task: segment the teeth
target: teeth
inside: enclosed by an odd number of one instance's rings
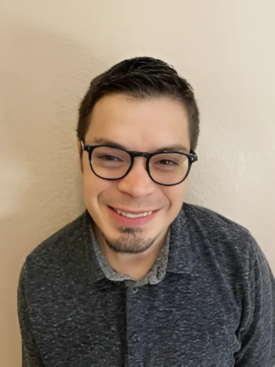
[[[144,217],[152,214],[152,211],[148,212],[141,213],[137,214],[128,213],[120,211],[115,209],[116,212],[121,215],[129,218],[135,218]]]

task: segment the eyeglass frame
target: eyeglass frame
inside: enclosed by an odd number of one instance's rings
[[[114,181],[122,179],[130,172],[132,168],[134,163],[134,159],[137,157],[142,157],[146,158],[146,170],[149,176],[154,183],[164,186],[174,186],[179,184],[183,182],[188,176],[190,172],[193,163],[198,161],[198,156],[194,151],[190,150],[190,153],[172,150],[166,150],[158,152],[150,152],[152,153],[147,152],[131,151],[123,148],[119,148],[111,145],[106,144],[94,145],[85,145],[83,141],[79,141],[83,150],[88,152],[89,158],[90,167],[93,173],[98,177],[102,179],[110,181]],[[165,184],[157,182],[152,176],[150,172],[149,163],[151,158],[156,155],[165,153],[175,153],[183,155],[187,157],[189,162],[188,170],[186,174],[182,180],[176,183],[172,184]],[[94,149],[99,147],[106,147],[120,150],[125,152],[129,155],[131,160],[130,165],[128,169],[124,175],[118,178],[106,178],[101,176],[96,173],[93,167],[92,162],[92,154]]]

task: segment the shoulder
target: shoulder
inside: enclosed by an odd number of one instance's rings
[[[184,215],[186,219],[190,226],[195,228],[195,229],[203,234],[211,237],[215,237],[220,236],[228,238],[239,238],[250,239],[251,235],[248,229],[234,221],[214,211],[201,206],[190,204],[185,203],[182,208],[180,215]]]
[[[75,297],[82,296],[82,290],[91,277],[90,252],[91,247],[88,236],[90,228],[89,226],[90,218],[86,211],[85,213],[74,220],[49,237],[34,249],[27,257],[21,271],[19,281],[18,292],[19,308],[22,310],[28,307],[28,311],[32,318],[36,318],[36,310],[39,309],[47,314],[48,310],[56,310],[57,314],[63,310],[66,306],[66,300],[71,300],[71,296]]]
[[[55,269],[57,273],[62,271],[66,267],[70,266],[81,258],[85,257],[84,253],[85,251],[85,231],[87,220],[87,213],[85,212],[74,220],[53,234],[35,248],[27,257],[24,265],[25,273],[34,276],[46,273],[51,269]]]
[[[190,257],[194,263],[199,274],[203,274],[206,268],[209,272],[214,271],[217,278],[217,274],[222,274],[221,278],[227,278],[234,288],[238,284],[246,284],[247,287],[253,286],[255,278],[262,277],[267,284],[274,283],[274,278],[266,257],[258,243],[248,229],[228,218],[214,211],[199,206],[188,204],[184,204],[176,222],[178,243],[186,247],[185,240],[189,245],[188,249],[191,253]]]
[[[194,246],[198,245],[201,249],[212,257],[217,257],[221,263],[225,263],[228,261],[232,264],[238,265],[241,267],[248,267],[261,250],[256,241],[248,229],[232,220],[212,210],[200,206],[189,204],[183,204],[183,206],[179,216],[186,219],[185,220],[187,228]]]

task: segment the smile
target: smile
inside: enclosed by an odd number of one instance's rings
[[[152,214],[152,211],[140,213],[133,214],[135,213],[129,213],[114,209],[118,214],[128,218],[136,218],[145,217]]]

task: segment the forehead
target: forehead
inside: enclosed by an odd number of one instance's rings
[[[160,149],[163,146],[174,144],[184,144],[189,150],[190,144],[187,113],[183,104],[178,101],[165,97],[160,97],[139,99],[120,94],[106,95],[95,104],[91,117],[90,124],[85,138],[86,144],[92,144],[95,140],[102,139],[110,140],[123,145],[129,149],[144,150]]]

